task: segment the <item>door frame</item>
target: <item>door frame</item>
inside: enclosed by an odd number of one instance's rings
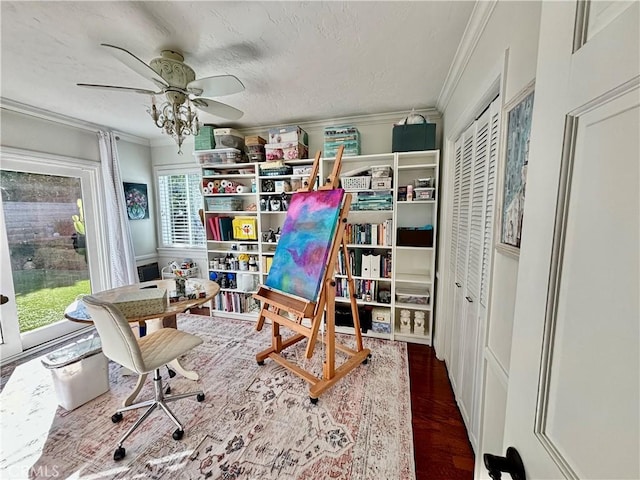
[[[105,241],[106,229],[99,219],[104,217],[104,198],[101,187],[102,181],[101,164],[94,161],[7,147],[0,147],[0,155],[3,169],[42,174],[52,174],[80,178],[83,196],[83,206],[85,213],[85,225],[87,233],[87,261],[92,291],[100,291],[109,287],[107,246]],[[39,345],[45,345],[69,334],[85,328],[85,325],[68,322],[61,322],[53,327],[54,338],[51,338],[51,329],[46,326],[20,335],[17,319],[17,311],[15,305],[15,292],[13,288],[13,280],[10,269],[2,269],[2,288],[7,290],[11,300],[3,306],[2,326],[2,342],[0,346],[0,358],[3,362],[14,360],[30,352]],[[4,217],[0,224],[4,245],[8,247]],[[3,263],[9,260],[8,248],[6,252],[0,252]],[[43,164],[47,167],[49,171],[43,172]]]

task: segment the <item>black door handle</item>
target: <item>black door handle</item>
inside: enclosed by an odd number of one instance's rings
[[[1,295],[0,293],[0,304],[4,304],[8,302],[9,300],[9,298],[4,295]]]
[[[456,287],[460,288],[461,286],[461,285],[459,282],[455,282]]]
[[[488,471],[490,478],[494,480],[501,480],[502,476],[501,475],[502,472],[509,473],[513,480],[526,480],[526,476],[524,466],[521,458],[518,452],[515,448],[510,446],[507,449],[505,457],[501,457],[490,454],[484,454],[484,464]]]
[[[468,302],[472,303],[473,301],[473,300],[470,296],[466,296],[465,298]]]

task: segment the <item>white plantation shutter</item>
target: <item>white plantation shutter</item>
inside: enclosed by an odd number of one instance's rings
[[[203,200],[200,187],[201,179],[199,171],[198,173],[158,174],[158,183],[161,232],[161,242],[163,247],[178,246],[205,246],[205,232],[199,216],[199,210],[203,208]]]
[[[459,238],[459,220],[460,198],[460,188],[461,184],[460,177],[460,172],[462,160],[462,140],[459,139],[455,144],[455,159],[453,181],[453,203],[451,229],[451,250],[449,270],[453,276],[456,270],[457,250]]]
[[[488,164],[486,194],[485,217],[483,231],[483,246],[481,276],[480,303],[486,307],[488,303],[488,288],[493,237],[494,214],[496,181],[497,158],[498,154],[500,130],[500,106],[498,100],[494,100],[489,109],[489,141]]]
[[[468,265],[467,276],[467,292],[470,297],[478,298],[480,287],[480,278],[483,232],[483,221],[486,173],[488,154],[489,113],[485,112],[476,122],[474,164],[472,178],[472,184],[470,205]]]

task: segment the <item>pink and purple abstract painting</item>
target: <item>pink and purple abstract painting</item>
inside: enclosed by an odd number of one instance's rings
[[[324,275],[327,261],[333,241],[344,193],[342,189],[295,193],[292,197],[280,238],[265,285],[271,288],[312,301],[316,301]]]

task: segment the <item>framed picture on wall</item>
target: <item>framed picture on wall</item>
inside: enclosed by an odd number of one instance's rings
[[[124,191],[128,217],[131,220],[149,219],[149,206],[147,190],[147,185],[145,184],[123,182]]]
[[[499,209],[499,236],[497,244],[498,249],[517,256],[521,245],[526,184],[529,155],[529,145],[534,97],[534,82],[530,82],[506,107],[502,116],[504,124],[503,158],[501,172],[501,191]]]

